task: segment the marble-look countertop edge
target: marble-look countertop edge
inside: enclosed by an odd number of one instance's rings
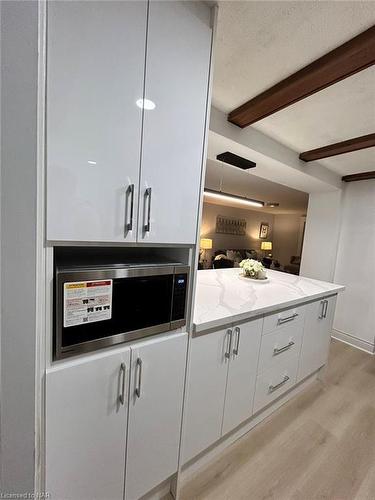
[[[211,320],[206,322],[198,323],[193,322],[193,333],[198,333],[207,330],[224,326],[235,322],[244,321],[244,320],[274,312],[297,305],[301,305],[308,302],[332,295],[335,295],[345,290],[345,286],[336,285],[331,290],[327,290],[291,300],[268,306],[258,308],[245,312]]]

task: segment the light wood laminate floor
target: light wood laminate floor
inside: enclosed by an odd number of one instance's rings
[[[181,499],[186,500],[198,499],[217,500],[257,500],[261,499],[290,500],[375,500],[375,357],[336,341],[332,341],[328,367],[325,383],[315,382],[305,391],[282,407],[223,452],[218,458],[192,477],[183,485]]]

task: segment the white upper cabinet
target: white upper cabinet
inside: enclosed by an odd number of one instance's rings
[[[136,234],[140,157],[142,111],[135,103],[143,94],[147,7],[147,1],[125,2],[54,1],[48,3],[47,66],[47,239],[73,241],[136,241]],[[133,220],[131,221],[131,206],[133,200]]]
[[[143,146],[141,172],[139,214],[139,241],[158,243],[177,243],[194,244],[196,235],[202,164],[211,44],[210,8],[200,2],[179,2],[151,1],[149,7],[145,92],[145,98],[150,100],[155,104],[155,108],[144,112]]]
[[[52,498],[58,500],[68,499],[75,500],[118,500],[123,498],[125,467],[125,455],[127,426],[130,349],[126,348],[121,351],[103,353],[69,362],[48,371],[46,377],[46,489]]]
[[[47,172],[47,239],[51,241],[96,241],[195,244],[202,168],[212,34],[210,22],[211,9],[202,2],[147,2],[141,1],[51,1],[48,5],[47,50],[47,124],[46,128]],[[155,109],[142,109],[143,97],[155,103]]]

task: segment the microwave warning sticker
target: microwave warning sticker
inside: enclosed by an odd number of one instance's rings
[[[64,328],[111,319],[112,315],[112,280],[100,280],[98,281],[68,282],[64,284]]]

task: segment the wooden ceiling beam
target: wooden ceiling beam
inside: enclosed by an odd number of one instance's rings
[[[365,180],[375,179],[375,171],[368,171],[370,172],[366,172],[348,175],[342,177],[342,181],[347,182],[351,182]]]
[[[296,72],[272,87],[253,98],[229,113],[228,121],[243,128],[256,122],[333,84],[369,67],[375,63],[375,25]]]
[[[303,152],[299,156],[300,159],[306,162],[314,161],[320,159],[360,150],[372,147],[375,147],[375,133],[359,137],[354,138],[315,149]]]

